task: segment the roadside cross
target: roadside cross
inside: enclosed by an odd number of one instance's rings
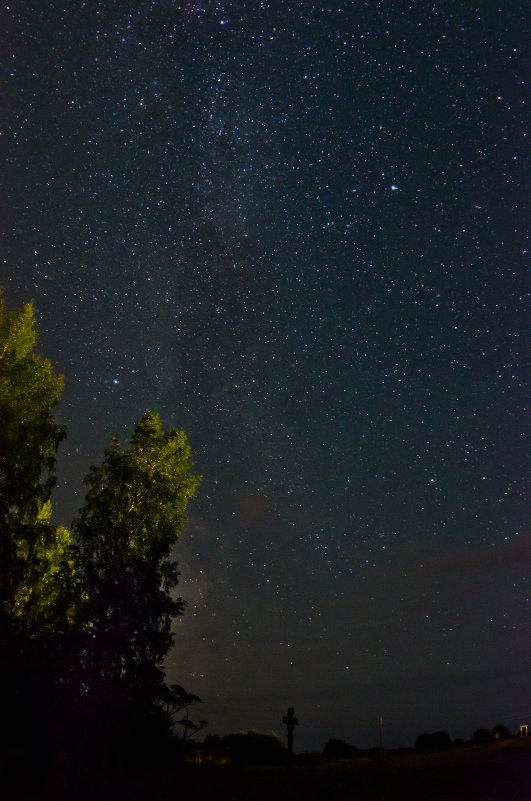
[[[294,711],[294,707],[289,707],[287,714],[283,717],[282,722],[287,726],[288,742],[288,752],[290,759],[293,754],[293,735],[294,727],[298,724],[298,720],[295,716]]]

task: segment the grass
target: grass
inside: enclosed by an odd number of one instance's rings
[[[180,797],[189,801],[204,801],[214,798],[218,801],[350,801],[526,801],[531,798],[531,738],[524,742],[515,740],[481,746],[469,746],[433,754],[384,755],[380,758],[356,758],[327,762],[320,757],[312,761],[296,760],[292,768],[274,767],[187,766],[186,788],[181,786]]]
[[[106,769],[98,773],[81,765],[74,771],[59,765],[48,783],[48,792],[32,793],[21,779],[6,798],[10,801],[103,801],[221,801],[531,801],[531,738],[474,746],[468,745],[435,753],[420,754],[410,751],[403,753],[384,753],[381,758],[364,756],[328,761],[319,755],[302,755],[295,758],[293,765],[261,766],[199,763],[172,764],[161,762],[158,774],[138,764],[119,767],[111,778]]]

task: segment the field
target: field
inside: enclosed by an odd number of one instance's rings
[[[321,756],[307,754],[296,757],[292,765],[259,766],[188,762],[171,765],[171,760],[161,759],[156,771],[139,761],[109,770],[103,764],[90,768],[86,765],[70,766],[65,763],[57,763],[45,783],[32,781],[31,765],[20,775],[4,796],[9,801],[112,801],[221,801],[531,801],[531,738],[477,746],[467,745],[436,753],[418,754],[412,751],[328,761]]]
[[[292,768],[268,767],[188,766],[186,788],[182,787],[179,796],[187,801],[206,801],[214,798],[218,801],[330,801],[531,801],[531,737],[524,741],[514,740],[480,746],[469,746],[433,754],[384,755],[381,759],[361,758],[327,762],[319,757],[296,760]]]

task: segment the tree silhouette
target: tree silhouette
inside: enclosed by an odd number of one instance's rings
[[[8,312],[0,292],[0,704],[2,711],[2,733],[9,736],[10,752],[0,748],[0,770],[4,783],[9,784],[10,776],[20,777],[22,765],[30,754],[35,768],[41,756],[43,765],[47,760],[46,749],[50,739],[57,683],[62,678],[65,665],[64,635],[71,627],[75,605],[74,584],[74,558],[69,531],[51,525],[50,492],[55,482],[54,471],[56,451],[65,434],[54,418],[53,412],[61,393],[64,379],[54,373],[51,363],[35,352],[37,337],[33,304]]]
[[[323,751],[323,756],[327,759],[342,759],[353,755],[357,750],[354,746],[350,746],[346,741],[340,739],[332,738],[327,742]]]
[[[232,760],[236,763],[259,764],[276,764],[285,762],[288,756],[286,747],[281,737],[275,733],[263,733],[252,731],[230,734],[223,738],[222,745],[230,748]]]
[[[165,685],[155,688],[154,693],[154,701],[164,712],[169,722],[171,729],[178,734],[178,728],[182,727],[183,731],[180,737],[184,743],[208,725],[207,721],[201,720],[196,723],[189,718],[189,708],[192,704],[201,702],[201,700],[197,695],[189,693],[181,686],[176,684]],[[186,709],[185,716],[181,718],[180,715]]]
[[[484,728],[478,728],[474,733],[472,738],[472,742],[476,744],[484,744],[490,742],[492,738],[490,733],[488,729]]]
[[[491,733],[492,739],[501,740],[506,740],[510,738],[510,734],[508,730],[504,725],[498,724],[493,728]]]
[[[418,736],[416,742],[415,747],[417,751],[422,752],[441,750],[451,747],[451,739],[449,735],[446,731],[438,731],[433,733],[424,733]]]
[[[85,482],[89,487],[84,506],[74,528],[79,551],[79,575],[80,591],[85,599],[81,609],[81,622],[87,635],[82,660],[86,670],[86,680],[88,689],[110,682],[117,682],[124,688],[139,690],[147,685],[159,685],[163,678],[162,663],[173,642],[171,619],[183,612],[184,601],[172,594],[178,580],[177,563],[171,559],[171,550],[180,535],[184,520],[183,514],[189,499],[195,494],[201,478],[190,474],[190,450],[183,431],[175,430],[164,432],[158,415],[147,412],[134,429],[129,448],[125,452],[114,438],[101,466],[92,468]]]
[[[178,580],[177,564],[170,555],[183,527],[185,507],[196,491],[201,478],[190,474],[190,450],[182,430],[163,431],[159,416],[148,412],[136,426],[126,451],[114,439],[100,467],[93,467],[86,480],[87,498],[72,531],[52,525],[50,495],[54,482],[55,454],[65,433],[52,414],[64,384],[49,361],[36,353],[35,315],[31,304],[7,313],[0,292],[0,707],[2,711],[2,734],[10,744],[0,748],[0,774],[4,785],[14,787],[31,774],[26,769],[31,759],[35,782],[54,766],[54,753],[67,753],[73,758],[103,763],[112,753],[130,761],[137,755],[161,753],[160,745],[167,741],[172,717],[198,699],[176,685],[168,689],[171,713],[161,707],[160,694],[164,678],[163,661],[172,644],[171,619],[183,611],[184,601],[173,594]],[[186,717],[179,721],[187,739],[207,723],[194,723]],[[35,784],[27,793],[38,797],[42,789]]]

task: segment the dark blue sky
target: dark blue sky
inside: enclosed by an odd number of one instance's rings
[[[502,722],[514,730],[529,712],[529,540],[527,482],[525,185],[524,4],[399,2],[124,2],[92,2],[5,5],[2,14],[3,184],[1,282],[10,305],[36,301],[43,351],[67,378],[59,415],[69,432],[60,454],[55,518],[67,525],[82,503],[81,479],[115,433],[125,438],[148,407],[187,432],[203,482],[177,552],[182,571],[181,592],[189,601],[168,666],[168,678],[202,697],[211,733],[251,728],[279,730],[287,705],[295,705],[300,723],[295,747],[319,749],[333,736],[362,747],[376,743],[379,716],[383,714],[388,745],[410,745],[420,731],[446,729],[456,738]]]

